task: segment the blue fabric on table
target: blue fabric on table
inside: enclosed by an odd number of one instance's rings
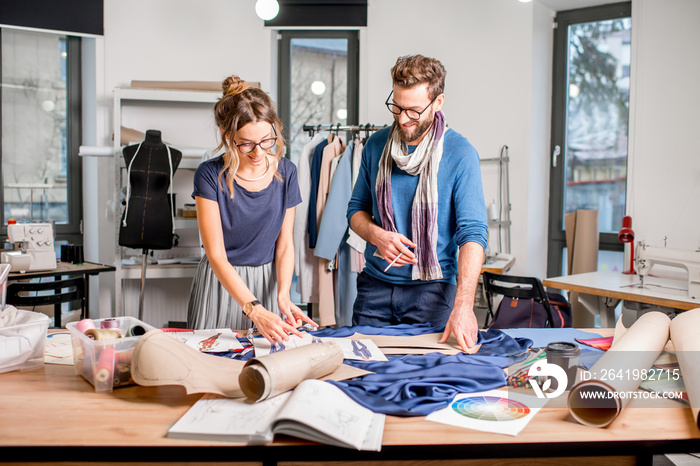
[[[477,353],[473,354],[460,353],[455,355],[446,355],[436,352],[420,355],[387,355],[388,361],[370,361],[346,360],[345,363],[374,373],[348,380],[332,382],[358,403],[375,412],[399,416],[422,416],[447,406],[455,395],[498,388],[506,385],[504,368],[524,358],[526,350],[533,344],[528,338],[513,338],[499,330],[491,329],[479,332],[477,343],[481,345]],[[400,324],[386,327],[356,326],[323,329],[313,332],[313,336],[338,338],[351,336],[355,334],[376,335],[411,336],[444,332],[444,327],[434,327],[427,324]],[[232,356],[245,361],[254,357],[254,352],[250,351],[244,355]]]
[[[503,368],[522,358],[533,342],[523,338],[513,339],[499,330],[479,331],[477,343],[481,345],[479,351],[472,355],[464,353],[449,355],[435,352],[422,355],[388,356],[388,362],[348,360],[344,363],[375,373],[345,381],[332,382],[357,402],[375,412],[399,416],[422,416],[447,406],[455,395],[498,388],[505,385],[505,374]],[[401,325],[381,327],[358,326],[336,329],[325,329],[313,333],[318,336],[329,337],[349,336],[355,333],[370,335],[386,335],[407,336],[441,332],[445,329],[421,325]]]

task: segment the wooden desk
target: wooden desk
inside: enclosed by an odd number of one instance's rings
[[[11,272],[8,276],[8,282],[37,278],[72,276],[83,275],[86,280],[86,286],[85,293],[87,298],[89,298],[89,276],[96,275],[103,272],[116,271],[115,267],[106,265],[88,262],[84,262],[81,264],[75,264],[67,262],[61,262],[59,261],[56,268],[51,270],[19,272]],[[61,327],[61,317],[59,312],[55,316],[55,327]],[[89,309],[89,299],[85,299],[85,316],[89,318],[90,314]]]
[[[554,460],[559,464],[571,461],[571,457],[590,456],[581,465],[615,456],[614,464],[651,463],[652,454],[700,451],[700,429],[695,425],[690,409],[677,402],[668,400],[664,407],[644,408],[643,400],[634,400],[609,427],[600,429],[583,426],[570,417],[564,397],[552,399],[516,437],[470,430],[426,421],[423,417],[400,418],[387,415],[382,452],[363,452],[316,444],[282,436],[269,446],[249,446],[226,442],[172,439],[165,436],[168,428],[182,416],[201,395],[187,395],[180,386],[144,387],[135,385],[116,389],[110,394],[95,393],[93,387],[80,376],[74,374],[74,366],[46,365],[36,371],[0,373],[0,445],[5,459],[14,458],[25,462],[72,461],[94,462],[151,461],[163,464],[178,462],[254,462],[268,464],[287,461],[320,461],[319,465],[335,460],[350,461],[410,460],[412,465],[427,460],[564,457],[570,458]]]
[[[492,260],[485,262],[482,266],[481,273],[485,272],[485,271],[498,274],[503,274],[512,268],[515,262],[515,257],[510,255],[499,254]]]
[[[615,327],[614,310],[621,300],[636,302],[678,310],[688,310],[700,307],[700,300],[687,297],[687,283],[678,280],[649,276],[645,278],[644,287],[640,287],[640,281],[638,275],[628,275],[617,272],[600,271],[544,279],[543,283],[546,287],[580,293],[579,300],[590,313],[601,316],[601,327]]]

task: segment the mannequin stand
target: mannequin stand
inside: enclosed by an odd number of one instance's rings
[[[148,249],[143,249],[142,252],[143,253],[142,260],[141,281],[139,301],[139,306],[138,319],[143,321],[143,301],[145,284],[147,264]]]

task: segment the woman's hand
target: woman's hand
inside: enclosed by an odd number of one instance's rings
[[[286,296],[278,296],[278,304],[281,314],[284,316],[286,323],[296,328],[302,326],[304,321],[315,327],[319,326],[310,318],[296,305]]]
[[[289,332],[301,337],[300,333],[294,326],[290,325],[279,316],[274,313],[267,310],[261,305],[256,305],[248,316],[255,324],[260,333],[270,342],[277,342],[289,340]]]

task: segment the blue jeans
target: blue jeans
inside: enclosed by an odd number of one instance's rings
[[[352,325],[384,326],[389,325],[423,323],[429,323],[435,327],[440,327],[446,324],[453,307],[456,290],[456,286],[450,283],[438,282],[420,282],[408,285],[399,285],[386,282],[373,277],[363,272],[358,274],[357,281],[357,295],[353,308]]]

